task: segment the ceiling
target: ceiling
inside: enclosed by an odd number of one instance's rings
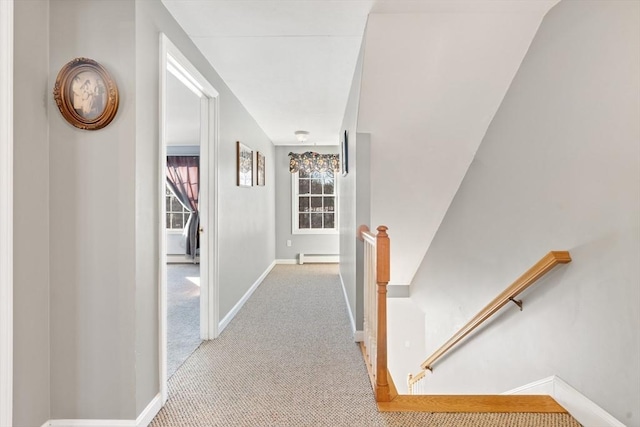
[[[369,13],[393,13],[420,12],[439,13],[499,11],[535,9],[544,4],[548,8],[548,0],[343,0],[162,0],[164,4],[275,145],[298,144],[293,133],[297,130],[310,131],[308,144],[327,145],[338,144],[339,133],[358,54]]]
[[[166,130],[165,138],[167,146],[196,146],[200,144],[200,98],[172,74],[168,72],[167,77]]]

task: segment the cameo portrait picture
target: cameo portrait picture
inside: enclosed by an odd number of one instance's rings
[[[102,78],[95,71],[82,71],[74,76],[69,89],[70,91],[69,96],[72,100],[73,110],[80,116],[87,120],[92,120],[101,115],[105,108],[106,104],[106,86]]]
[[[107,126],[114,118],[118,109],[119,95],[117,85],[105,68],[96,61],[86,58],[75,58],[64,66],[58,74],[55,84],[53,94],[57,105],[64,119],[77,128],[88,130],[96,130]]]

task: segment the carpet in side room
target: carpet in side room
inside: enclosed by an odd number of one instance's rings
[[[200,275],[199,264],[167,264],[167,377],[170,378],[194,351],[201,344],[199,319],[200,315],[200,292],[199,281]]]

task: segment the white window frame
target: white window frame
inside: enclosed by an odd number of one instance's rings
[[[167,191],[170,195],[165,194],[165,206],[167,197],[172,197],[176,199],[182,208],[184,212],[178,212],[171,210],[165,210],[165,226],[166,224],[167,216],[173,213],[182,213],[183,215],[187,214],[187,220],[190,213],[179,201],[171,189],[166,184]],[[184,228],[172,228],[166,227],[167,232],[174,234],[181,234],[184,232]],[[186,220],[182,223],[186,224]]]
[[[299,217],[298,215],[299,201],[298,197],[300,196],[298,183],[299,173],[297,172],[291,173],[292,193],[292,201],[291,205],[292,211],[292,234],[304,234],[327,235],[338,234],[339,232],[338,215],[337,215],[339,203],[338,185],[339,173],[334,171],[334,228],[330,229],[308,228],[299,229]]]

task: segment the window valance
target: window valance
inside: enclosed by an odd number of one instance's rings
[[[320,172],[325,172],[329,170],[336,172],[340,171],[340,162],[338,154],[321,154],[314,152],[297,153],[289,152],[290,160],[290,173],[296,173],[301,170],[305,172],[310,173],[315,171]]]

